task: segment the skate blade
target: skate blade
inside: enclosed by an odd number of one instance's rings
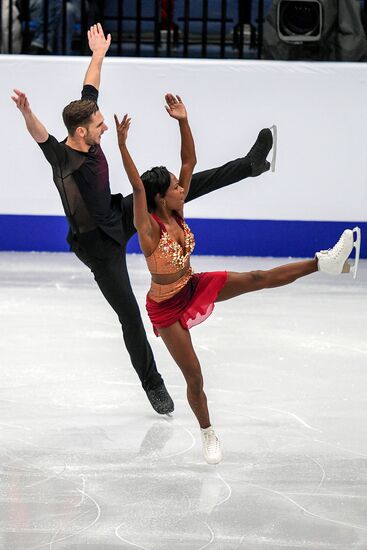
[[[272,159],[270,165],[270,169],[273,173],[275,170],[276,163],[277,149],[277,137],[278,139],[277,125],[272,125],[274,126],[269,127],[273,134],[273,146],[272,151],[273,149],[272,155]]]
[[[353,278],[356,279],[357,274],[360,255],[361,235],[361,230],[358,226],[354,227],[352,231],[355,236],[354,241],[355,255],[355,259],[354,264],[351,269],[351,271],[353,274]]]

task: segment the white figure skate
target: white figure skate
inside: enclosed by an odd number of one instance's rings
[[[360,252],[361,232],[359,226],[352,229],[347,229],[343,232],[340,238],[333,248],[315,253],[318,260],[318,270],[330,274],[336,274],[352,272],[355,280],[357,274]],[[356,251],[354,265],[351,267],[348,261],[347,261],[354,247]]]
[[[219,440],[212,426],[209,427],[201,430],[203,449],[204,458],[208,464],[216,464],[222,461],[222,455]]]

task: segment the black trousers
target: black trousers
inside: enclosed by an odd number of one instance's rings
[[[138,375],[144,389],[148,390],[158,386],[162,383],[162,378],[157,369],[152,351],[145,332],[137,302],[132,290],[126,264],[126,243],[136,231],[133,224],[133,199],[132,194],[122,198],[121,206],[123,211],[122,222],[126,240],[124,248],[98,229],[85,236],[81,235],[76,239],[71,240],[71,248],[78,258],[92,270],[95,280],[102,293],[117,315],[122,328],[123,336],[126,348],[130,356],[131,362]],[[237,159],[219,167],[194,174],[186,202],[241,180],[251,175],[251,167],[249,161],[245,157]]]

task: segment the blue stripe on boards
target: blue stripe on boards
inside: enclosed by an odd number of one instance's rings
[[[0,215],[0,250],[7,251],[40,251],[61,252],[70,250],[66,241],[66,237],[68,230],[68,225],[65,217],[61,216],[16,215]]]
[[[344,228],[359,225],[362,230],[362,237],[361,258],[367,258],[367,222],[348,221],[342,222],[267,220],[196,219],[187,219],[187,223],[195,234],[196,243],[195,254],[208,255],[295,257],[312,257],[316,251],[330,247],[336,242]],[[65,239],[68,229],[66,219],[60,216],[0,215],[0,250],[7,251],[50,251],[55,252],[68,251],[68,245]],[[141,252],[135,235],[130,241],[127,249],[129,253],[136,253]]]

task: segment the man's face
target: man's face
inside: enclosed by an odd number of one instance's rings
[[[108,126],[105,124],[103,114],[99,111],[90,116],[90,122],[86,128],[85,126],[86,133],[84,137],[87,145],[91,146],[100,144],[102,134],[107,130],[108,130]]]

